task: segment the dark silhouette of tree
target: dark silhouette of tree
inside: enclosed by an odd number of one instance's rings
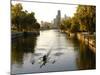
[[[37,21],[35,17],[35,13],[33,12],[29,13],[27,10],[23,11],[23,8],[21,4],[19,2],[18,4],[12,5],[11,6],[11,13],[12,17],[11,15],[12,22],[12,26],[14,26],[15,27],[17,31],[33,31],[36,30],[34,31],[39,30],[40,26],[40,25]]]

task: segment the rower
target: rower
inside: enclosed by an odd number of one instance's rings
[[[44,54],[43,59],[44,62],[47,61],[47,56],[45,55]]]

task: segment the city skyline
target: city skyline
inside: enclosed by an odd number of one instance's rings
[[[35,12],[35,16],[38,22],[41,23],[41,21],[45,21],[50,22],[56,17],[58,9],[59,10],[61,11],[61,18],[64,17],[65,13],[67,17],[68,16],[72,17],[74,14],[78,5],[66,5],[52,4],[38,3],[24,2],[22,2],[12,1],[12,4],[15,5],[17,3],[21,3],[23,7],[23,10],[27,10],[29,12]]]

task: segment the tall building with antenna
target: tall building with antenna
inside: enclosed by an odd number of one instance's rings
[[[54,26],[55,28],[59,28],[59,26],[61,22],[61,12],[62,11],[58,10],[56,17],[54,20]]]
[[[61,22],[61,12],[62,11],[58,10],[57,18],[57,22],[58,28]]]

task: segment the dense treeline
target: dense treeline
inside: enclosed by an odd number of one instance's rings
[[[96,7],[95,6],[83,5],[79,5],[77,8],[76,12],[73,17],[70,17],[66,19],[63,19],[60,27],[61,29],[66,30],[73,32],[86,31],[87,31],[92,33],[96,31]]]
[[[11,6],[11,18],[12,26],[12,30],[21,31],[30,31],[39,30],[40,26],[40,25],[37,21],[34,15],[36,14],[33,12],[30,13],[27,11],[26,10],[24,11],[22,6],[19,2],[18,4],[12,5]]]

